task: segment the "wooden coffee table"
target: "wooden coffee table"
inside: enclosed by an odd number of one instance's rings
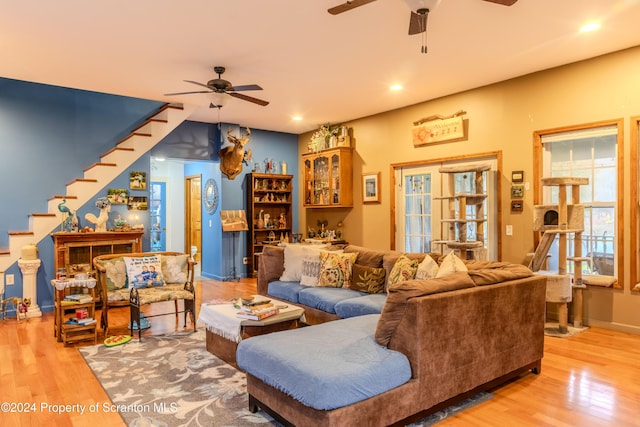
[[[300,319],[304,313],[304,309],[287,302],[276,300],[272,298],[256,295],[255,300],[268,299],[281,309],[279,313],[262,320],[252,320],[244,319],[239,322],[239,329],[235,326],[237,309],[233,309],[233,303],[229,302],[220,304],[202,303],[199,318],[206,326],[206,349],[217,357],[237,368],[236,359],[236,350],[239,341],[255,336],[281,331],[298,328]]]

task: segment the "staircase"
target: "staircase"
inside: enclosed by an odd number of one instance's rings
[[[29,231],[9,231],[9,247],[0,249],[0,295],[4,288],[4,272],[21,257],[21,248],[28,243],[38,243],[60,225],[61,220],[59,216],[58,205],[62,200],[66,198],[66,206],[75,211],[96,196],[98,192],[128,168],[139,158],[157,144],[179,125],[189,117],[194,107],[188,107],[178,104],[165,104],[113,148],[101,156],[99,161],[84,169],[83,177],[74,180],[66,184],[64,195],[56,195],[48,200],[48,211],[44,213],[33,213],[29,215]]]

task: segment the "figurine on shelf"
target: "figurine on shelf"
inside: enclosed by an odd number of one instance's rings
[[[284,213],[281,213],[279,219],[279,228],[282,229],[286,228],[286,218]]]
[[[111,205],[107,197],[99,197],[96,202],[96,207],[100,209],[100,213],[97,217],[91,213],[87,213],[84,218],[89,222],[95,225],[95,231],[100,232],[107,232],[106,225],[108,218],[108,214],[110,211]]]
[[[263,217],[263,210],[259,210],[261,211],[259,212],[256,226],[258,229],[262,229],[265,228],[265,223]]]

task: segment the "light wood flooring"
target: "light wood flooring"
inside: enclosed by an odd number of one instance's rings
[[[640,336],[596,328],[591,328],[571,338],[545,337],[545,354],[540,375],[529,374],[491,391],[496,396],[488,401],[442,422],[437,426],[640,426]],[[44,313],[43,317],[17,323],[15,319],[0,321],[0,404],[10,403],[9,409],[20,412],[8,412],[4,405],[0,410],[0,426],[125,426],[118,413],[104,411],[110,402],[106,394],[74,346],[65,347],[53,337],[53,313]],[[198,283],[198,308],[202,300],[255,293],[255,279],[244,279],[238,282],[220,282],[206,279]],[[176,324],[175,315],[151,318],[152,329],[144,331],[145,335],[166,333],[182,328],[183,320]],[[110,324],[123,326],[113,329],[113,333],[127,333],[128,308],[120,308],[110,312]],[[147,315],[173,311],[173,303],[152,304]],[[93,403],[101,410],[92,414],[88,409]],[[78,412],[78,407],[87,408],[83,415]],[[105,337],[99,332],[98,343]]]

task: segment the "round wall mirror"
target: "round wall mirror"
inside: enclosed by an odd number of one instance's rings
[[[216,182],[214,179],[211,178],[206,181],[204,188],[204,193],[203,198],[205,207],[208,213],[212,214],[216,212],[218,201],[218,190]]]

